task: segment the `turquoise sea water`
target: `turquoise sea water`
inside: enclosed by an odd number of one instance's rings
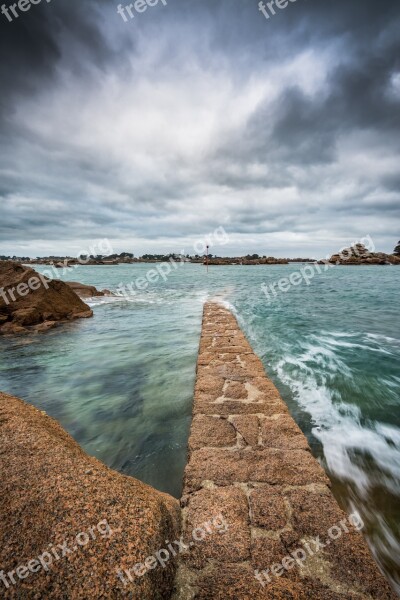
[[[302,265],[210,267],[208,276],[203,266],[186,264],[175,269],[167,279],[129,297],[99,298],[88,301],[94,310],[95,318],[71,323],[44,334],[12,338],[0,338],[0,389],[23,398],[56,418],[88,452],[112,467],[179,497],[185,463],[203,302],[207,299],[217,299],[232,308],[246,334],[287,403],[294,417],[307,436],[315,454],[323,463],[333,482],[334,493],[345,509],[357,508],[365,519],[368,540],[379,563],[396,588],[400,591],[400,320],[398,306],[400,269],[393,267],[337,267],[314,277],[310,285],[293,286],[269,304],[260,286],[288,276]],[[130,283],[146,273],[152,265],[82,267],[61,277],[115,290],[120,283]]]

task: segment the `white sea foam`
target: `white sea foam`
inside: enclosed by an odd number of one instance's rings
[[[345,401],[338,396],[338,389],[334,393],[326,383],[337,372],[352,379],[352,371],[332,348],[339,348],[342,344],[338,345],[326,331],[324,336],[309,336],[319,344],[303,343],[303,351],[302,355],[285,354],[285,358],[279,361],[276,368],[280,380],[291,388],[298,402],[311,416],[315,425],[313,433],[322,442],[328,468],[341,479],[351,481],[361,490],[365,491],[378,482],[371,480],[369,471],[356,463],[355,456],[371,456],[379,469],[379,482],[397,494],[400,483],[400,432],[398,428],[378,423],[366,425],[361,423],[361,411],[359,407]],[[359,344],[349,345],[345,343],[344,348],[354,347],[359,348]],[[368,351],[375,350],[368,345]]]
[[[164,303],[162,298],[143,297],[133,296],[129,297],[125,296],[119,296],[115,296],[95,297],[85,299],[85,303],[94,308],[103,305],[120,304],[124,303],[143,304],[151,304]]]
[[[371,346],[370,344],[364,344],[348,342],[339,339],[333,339],[328,337],[312,336],[317,340],[319,340],[329,346],[333,347],[366,350],[386,354],[390,354],[392,353],[381,347],[376,348]],[[355,335],[351,335],[351,337],[355,337]],[[339,336],[333,336],[338,338]],[[341,338],[345,336],[340,336]],[[345,337],[350,337],[349,335]]]
[[[376,340],[379,342],[383,342],[388,344],[392,344],[399,347],[400,345],[400,339],[390,337],[382,335],[383,334],[376,334],[366,333],[365,335],[367,339],[371,339]]]

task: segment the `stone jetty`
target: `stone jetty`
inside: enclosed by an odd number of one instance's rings
[[[305,437],[290,415],[287,407],[230,312],[218,304],[208,303],[204,309],[188,460],[181,503],[184,540],[189,549],[181,556],[176,585],[175,600],[322,599],[392,599],[397,598],[380,572],[360,531],[360,522],[354,515],[351,519],[340,508],[330,490],[330,482],[323,469],[312,455]],[[205,536],[201,542],[193,543],[193,532],[216,514],[221,514],[228,526],[227,530]]]

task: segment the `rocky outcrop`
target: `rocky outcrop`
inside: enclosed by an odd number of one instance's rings
[[[0,393],[0,466],[1,478],[0,503],[0,597],[30,600],[42,598],[58,600],[65,598],[88,600],[128,598],[134,600],[159,600],[170,597],[176,566],[173,559],[165,561],[164,568],[157,560],[157,553],[166,546],[166,541],[179,540],[179,502],[134,479],[112,471],[96,459],[88,456],[55,420],[33,407],[11,396]]]
[[[73,290],[80,298],[87,298],[96,297],[109,296],[114,295],[108,290],[104,290],[100,291],[94,286],[87,285],[76,282],[66,282],[67,286]]]
[[[246,266],[269,265],[276,265],[289,264],[289,260],[272,257],[260,257],[256,259],[251,258],[247,257],[236,258],[228,257],[209,258],[207,263],[211,266],[226,266],[239,265]],[[204,258],[197,262],[202,262],[206,265],[208,260]],[[195,260],[190,262],[196,262]]]
[[[50,280],[35,271],[31,268],[12,261],[0,261],[0,334],[13,333],[25,333],[32,330],[45,330],[54,326],[58,323],[80,318],[87,318],[93,315],[92,310],[77,296],[75,292],[62,281]]]
[[[387,265],[391,264],[396,265],[400,265],[400,256],[386,254],[381,252],[371,252],[362,244],[354,244],[353,246],[344,249],[339,253],[332,256],[328,262],[333,264],[340,265]]]
[[[330,490],[330,482],[323,469],[312,455],[305,437],[293,419],[274,385],[267,377],[260,359],[255,355],[232,314],[221,306],[210,303],[205,305],[198,363],[191,433],[189,443],[189,461],[186,469],[182,501],[183,511],[183,538],[189,549],[182,557],[177,579],[175,600],[268,600],[273,599],[312,600],[393,600],[397,597],[379,571],[359,530],[360,516],[348,516],[339,507]],[[211,527],[200,543],[192,543],[200,537],[198,531],[218,511],[225,523],[225,529],[216,533]]]

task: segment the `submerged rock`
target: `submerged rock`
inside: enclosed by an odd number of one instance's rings
[[[96,297],[109,296],[113,295],[109,290],[105,290],[99,291],[95,286],[87,285],[76,282],[65,282],[79,297],[84,298]]]
[[[41,411],[16,398],[0,392],[0,466],[2,482],[0,493],[0,517],[2,525],[0,529],[0,594],[1,598],[52,599],[71,598],[89,600],[127,598],[134,600],[151,600],[171,597],[175,570],[175,559],[163,553],[164,567],[157,559],[157,553],[179,538],[180,507],[178,501],[132,478],[115,472],[96,459],[88,456],[72,438],[57,422]]]
[[[0,261],[0,334],[13,333],[25,333],[35,329],[44,330],[63,322],[79,318],[87,318],[93,316],[92,310],[62,281],[50,280],[35,271],[31,268],[12,261]]]

